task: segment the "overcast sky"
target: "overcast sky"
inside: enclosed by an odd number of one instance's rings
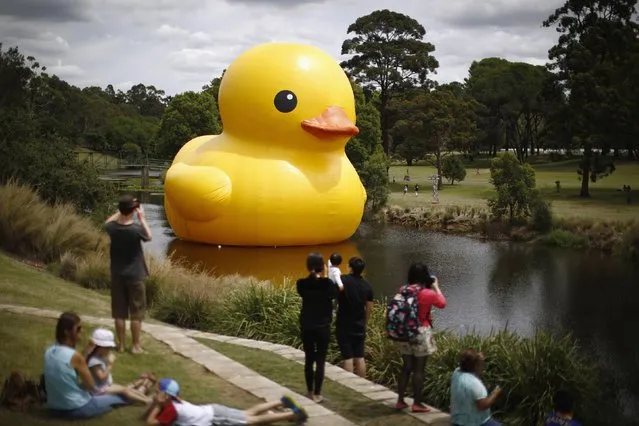
[[[324,49],[338,59],[347,28],[358,17],[393,5],[392,10],[410,15],[426,27],[428,41],[434,43],[440,66],[435,79],[442,82],[464,79],[472,60],[493,56],[539,64],[545,64],[548,50],[557,39],[555,30],[541,28],[541,23],[563,0],[397,0],[393,2],[378,0],[0,0],[0,40],[5,48],[16,45],[26,54],[33,55],[53,73],[79,86],[113,84],[116,88],[127,89],[135,83],[153,84],[171,94],[198,89],[217,75],[242,51],[251,46],[270,41],[292,41],[312,44]]]

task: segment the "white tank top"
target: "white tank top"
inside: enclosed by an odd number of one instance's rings
[[[185,401],[180,402],[174,401],[173,404],[177,413],[177,419],[175,422],[177,426],[210,426],[213,424],[214,414],[214,408],[210,405],[197,405],[191,404]]]

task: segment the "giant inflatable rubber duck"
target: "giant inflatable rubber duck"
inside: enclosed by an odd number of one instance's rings
[[[366,199],[366,193],[357,173],[345,154],[345,146],[349,139],[357,134],[354,97],[349,80],[334,58],[312,46],[286,43],[269,43],[252,48],[240,55],[228,68],[222,80],[219,92],[219,107],[223,128],[222,134],[202,136],[192,139],[178,152],[165,177],[165,207],[168,220],[177,236],[186,241],[235,246],[295,246],[334,243],[348,239],[356,230],[361,220]]]

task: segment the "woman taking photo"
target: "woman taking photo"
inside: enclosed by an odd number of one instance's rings
[[[442,309],[446,307],[446,299],[440,290],[437,278],[431,275],[426,265],[422,263],[415,263],[410,266],[408,274],[408,284],[416,288],[418,312],[419,330],[417,337],[414,342],[396,342],[402,356],[403,366],[398,378],[398,400],[395,407],[398,411],[409,407],[404,400],[405,394],[409,379],[412,373],[412,386],[414,402],[410,410],[415,413],[430,412],[430,408],[422,404],[422,395],[427,357],[433,354],[436,349],[432,335],[432,323],[431,310],[433,306]]]
[[[338,295],[338,285],[325,276],[325,265],[323,255],[316,253],[310,253],[307,258],[308,277],[298,280],[296,284],[297,291],[303,300],[300,315],[301,337],[305,354],[305,378],[309,398],[320,404],[323,400],[321,391],[324,378],[325,360],[329,345],[333,308],[333,301]]]

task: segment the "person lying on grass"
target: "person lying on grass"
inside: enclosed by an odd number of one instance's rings
[[[298,424],[304,423],[308,418],[307,413],[291,397],[283,396],[279,401],[272,401],[257,405],[246,410],[241,410],[217,404],[197,405],[191,404],[179,398],[179,385],[174,379],[166,378],[159,381],[158,388],[152,404],[148,409],[145,415],[147,425],[178,426],[208,426],[217,425],[232,426],[266,424],[271,424],[283,421],[294,421]],[[275,412],[270,411],[286,407],[287,411]]]
[[[113,380],[111,372],[115,361],[115,356],[112,351],[116,346],[114,335],[110,330],[99,328],[94,330],[91,339],[91,345],[87,352],[86,360],[95,384],[95,389],[91,393],[95,395],[108,394],[119,395],[132,402],[136,402],[144,404],[149,404],[153,401],[147,394],[149,390],[154,384],[154,378],[152,374],[145,374],[133,383],[126,386],[113,383]]]

